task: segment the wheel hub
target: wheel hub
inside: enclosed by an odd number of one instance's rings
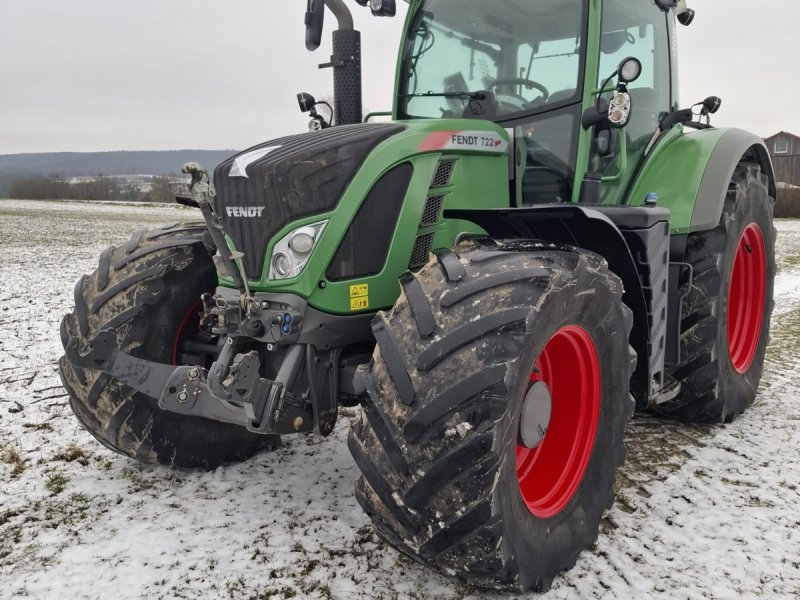
[[[552,398],[549,386],[543,381],[535,381],[530,387],[523,402],[520,423],[520,440],[526,448],[536,448],[544,437],[548,429],[552,411]]]

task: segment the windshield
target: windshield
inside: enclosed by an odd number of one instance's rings
[[[583,35],[583,0],[422,0],[405,42],[399,103],[400,116],[404,118],[428,118],[459,117],[504,120],[517,113],[537,112],[580,100]]]

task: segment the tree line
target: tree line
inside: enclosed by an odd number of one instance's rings
[[[186,186],[175,176],[155,176],[147,180],[147,185],[129,183],[127,180],[100,176],[90,179],[74,181],[69,181],[62,178],[33,175],[18,178],[13,181],[9,190],[8,197],[14,199],[41,200],[100,200],[172,203],[176,195],[186,194]],[[774,214],[775,218],[800,218],[800,188],[778,188]]]
[[[177,194],[185,193],[185,184],[181,183],[176,177],[156,176],[141,182],[131,183],[126,180],[99,176],[94,178],[72,181],[54,177],[32,175],[15,179],[9,188],[8,197],[14,199],[39,200],[100,200],[146,202],[173,202]]]

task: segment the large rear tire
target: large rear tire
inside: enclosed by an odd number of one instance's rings
[[[730,422],[753,403],[762,374],[773,307],[774,258],[776,233],[773,223],[773,200],[769,195],[766,178],[757,165],[743,163],[737,168],[729,189],[719,225],[712,230],[690,234],[687,244],[686,260],[694,269],[692,285],[682,307],[680,363],[671,373],[683,386],[676,400],[657,406],[658,411],[685,421],[709,423]]]
[[[75,309],[62,320],[61,335],[64,348],[75,339],[84,354],[94,338],[102,329],[114,328],[121,349],[131,355],[161,363],[176,364],[199,359],[182,354],[181,344],[198,332],[199,295],[214,289],[217,279],[211,255],[213,247],[203,224],[186,224],[135,232],[125,245],[107,248],[101,255],[98,268],[92,275],[81,277],[75,288]],[[277,445],[279,436],[258,436],[234,425],[162,411],[154,399],[134,391],[103,372],[75,367],[63,357],[58,361],[62,381],[70,397],[70,406],[81,423],[91,434],[110,449],[146,463],[157,463],[187,468],[212,468],[226,462],[245,459],[263,448]]]
[[[614,475],[624,458],[623,432],[634,406],[628,383],[636,359],[628,342],[632,313],[621,303],[622,284],[599,256],[571,248],[543,250],[540,244],[522,242],[468,243],[430,263],[416,276],[408,274],[401,280],[404,292],[391,312],[378,314],[372,326],[378,343],[371,366],[360,370],[356,381],[364,390],[362,419],[350,430],[349,447],[362,473],[356,484],[356,497],[384,538],[417,561],[470,584],[485,588],[520,591],[548,589],[555,575],[575,564],[578,554],[596,539],[602,513],[612,504]]]

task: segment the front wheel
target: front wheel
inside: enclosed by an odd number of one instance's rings
[[[356,485],[357,498],[383,537],[412,558],[470,584],[492,589],[545,591],[559,572],[572,566],[580,552],[595,541],[603,512],[612,504],[614,474],[624,459],[623,432],[634,405],[628,387],[635,358],[628,342],[632,319],[630,311],[621,303],[622,285],[600,257],[577,249],[542,250],[532,242],[471,242],[429,264],[416,276],[406,275],[402,281],[404,291],[391,313],[377,315],[373,328],[378,345],[370,368],[361,371],[363,415],[350,432],[349,447],[362,473]]]
[[[201,348],[213,345],[210,340],[199,339],[200,295],[213,290],[218,280],[211,256],[211,243],[204,224],[187,224],[136,232],[126,244],[106,249],[101,255],[98,267],[92,275],[80,277],[75,289],[75,309],[63,319],[61,326],[62,342],[65,348],[74,340],[85,353],[98,332],[110,328],[116,332],[119,347],[129,354],[155,362],[170,364],[203,364],[207,359]],[[100,371],[75,367],[63,356],[58,364],[62,381],[70,397],[70,405],[77,418],[91,434],[110,449],[143,462],[186,467],[212,468],[223,463],[247,458],[261,449],[279,444],[279,436],[259,436],[235,425],[165,411],[159,408],[157,400],[135,391]]]

